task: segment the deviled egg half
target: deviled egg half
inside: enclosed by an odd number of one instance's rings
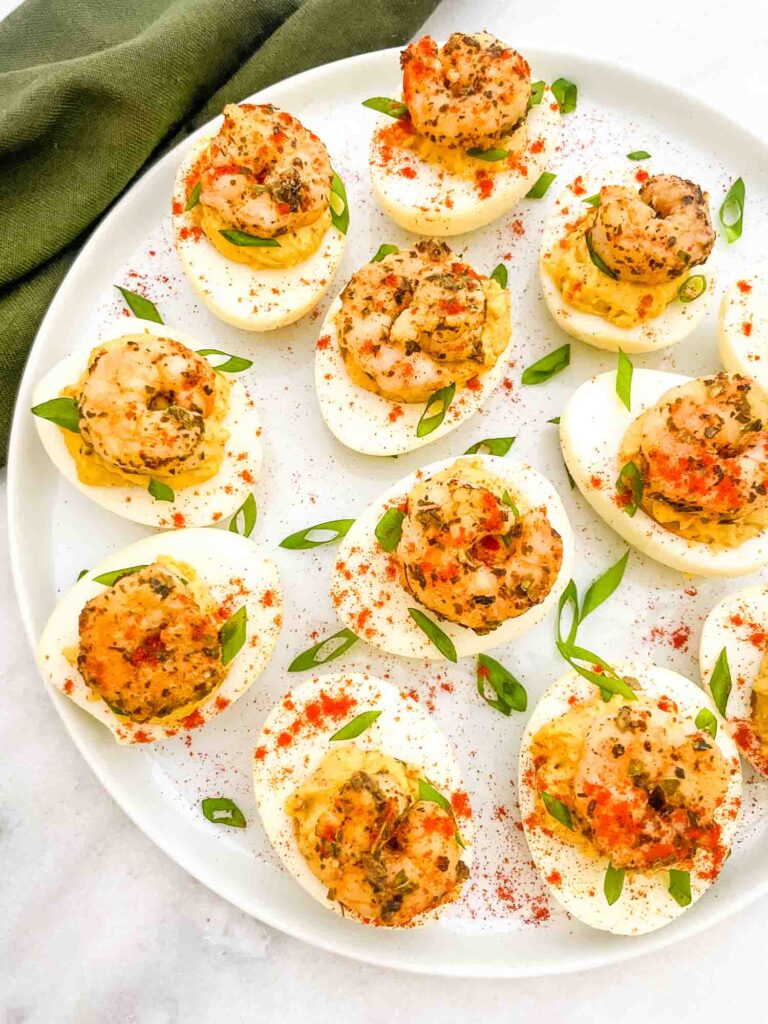
[[[566,333],[597,348],[630,353],[650,352],[677,343],[690,334],[705,315],[714,296],[715,278],[709,259],[715,239],[706,194],[694,183],[670,174],[651,175],[636,168],[594,168],[576,177],[559,195],[544,226],[540,256],[540,279],[545,300],[552,317]]]
[[[196,139],[179,166],[173,195],[172,216],[176,250],[192,286],[205,305],[223,321],[248,331],[268,331],[292,323],[310,311],[323,297],[339,265],[345,246],[349,216],[344,185],[333,169],[324,143],[294,117],[270,104],[227,104],[218,133]]]
[[[768,562],[768,397],[748,378],[723,373],[695,379],[660,371],[635,368],[631,383],[631,412],[616,393],[617,373],[604,373],[582,384],[567,402],[560,419],[560,438],[567,469],[587,501],[613,529],[639,550],[671,568],[701,576],[731,576],[749,574]]]
[[[402,100],[375,97],[365,103],[386,114],[374,133],[369,156],[373,191],[383,210],[401,227],[419,234],[449,236],[475,230],[502,216],[530,191],[552,158],[559,138],[560,109],[549,87],[542,82],[531,82],[531,69],[522,55],[487,32],[453,33],[441,48],[429,35],[410,45],[400,54],[403,73]]]
[[[764,777],[768,778],[768,640],[768,585],[759,584],[728,595],[712,609],[704,623],[699,650],[699,667],[704,685],[708,688],[725,721],[725,727],[746,760]]]
[[[102,507],[136,522],[159,527],[206,526],[236,511],[251,492],[260,472],[262,458],[261,427],[250,387],[240,372],[252,364],[236,356],[211,355],[222,368],[217,370],[200,350],[201,343],[179,330],[137,318],[108,325],[98,346],[79,348],[55,365],[34,389],[32,410],[40,438],[52,461],[70,483]]]
[[[564,591],[572,572],[574,544],[572,530],[562,502],[551,483],[531,467],[499,457],[477,455],[445,460],[426,467],[397,482],[363,512],[341,543],[331,583],[331,598],[341,620],[360,638],[389,653],[416,658],[449,658],[473,655],[509,641],[542,620]]]
[[[768,268],[763,268],[756,274],[737,280],[726,292],[721,303],[719,322],[719,353],[722,364],[730,372],[752,377],[764,391],[768,391]]]
[[[371,455],[395,455],[423,446],[451,431],[480,408],[506,373],[511,345],[510,301],[506,286],[506,269],[497,267],[496,276],[483,276],[458,258],[443,241],[423,240],[409,250],[399,251],[394,247],[383,257],[379,254],[355,273],[328,311],[317,343],[315,381],[322,415],[333,434],[350,448]]]
[[[676,673],[653,665],[615,666],[636,699],[616,694],[603,701],[599,689],[573,671],[566,674],[543,693],[526,727],[521,744],[518,790],[522,823],[533,860],[559,902],[570,914],[592,927],[626,935],[648,933],[670,922],[700,897],[715,880],[727,856],[737,827],[741,795],[741,770],[734,742],[718,725],[714,705],[698,686]]]
[[[289,872],[322,905],[359,923],[400,928],[422,925],[438,916],[460,893],[471,862],[472,821],[468,799],[454,752],[426,711],[393,686],[366,674],[319,676],[288,693],[265,720],[254,754],[254,783],[256,798],[265,831]]]
[[[243,537],[226,531],[193,529],[147,537],[109,556],[88,572],[60,599],[37,643],[36,661],[45,680],[110,729],[117,741],[124,744],[148,743],[199,727],[233,703],[252,685],[267,665],[282,625],[282,589],[276,567],[264,553]]]

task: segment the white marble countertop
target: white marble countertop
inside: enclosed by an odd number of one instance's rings
[[[38,678],[19,619],[6,569],[0,593],[4,638],[0,685],[0,855],[3,864],[0,879],[0,1020],[12,1024],[118,1022],[320,1021],[351,1022],[502,1020],[575,1021],[710,1021],[736,1011],[764,1020],[765,899],[693,940],[626,964],[565,978],[501,982],[436,979],[399,974],[348,961],[283,936],[234,909],[183,872],[136,828],[99,785],[68,738]],[[768,16],[764,3],[735,0],[721,8],[654,0],[632,5],[615,0],[554,0],[541,4],[505,4],[496,0],[445,0],[426,26],[438,38],[455,29],[485,27],[518,46],[545,45],[621,62],[686,89],[766,137]],[[8,566],[6,528],[0,534],[0,564]],[[14,0],[0,0],[0,16],[15,6]]]

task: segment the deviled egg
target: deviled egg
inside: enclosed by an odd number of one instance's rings
[[[363,512],[342,541],[331,582],[331,597],[340,619],[359,637],[389,653],[416,658],[450,658],[473,655],[509,641],[542,620],[557,601],[572,573],[574,538],[564,506],[551,483],[529,466],[499,457],[476,455],[446,460],[422,468],[392,486]]]
[[[322,415],[331,431],[349,448],[371,455],[396,455],[425,445],[454,429],[480,408],[507,371],[511,342],[509,294],[496,278],[482,275],[462,261],[440,240],[423,240],[410,249],[377,256],[355,273],[331,307],[324,321],[316,351],[315,380]]]
[[[471,860],[472,825],[468,800],[454,752],[429,715],[415,702],[389,684],[366,674],[319,676],[288,693],[271,711],[258,738],[254,759],[255,795],[265,831],[289,872],[318,902],[344,916],[365,924],[402,928],[426,924],[459,897]]]
[[[698,686],[676,673],[653,665],[624,665],[615,668],[634,691],[634,701],[616,693],[604,702],[598,689],[575,672],[567,673],[543,693],[526,727],[521,744],[518,790],[522,823],[533,860],[555,896],[570,914],[592,927],[626,935],[648,933],[670,922],[700,897],[715,880],[727,856],[737,827],[741,795],[741,772],[736,747],[724,729],[718,728],[714,705]]]
[[[87,572],[59,601],[37,643],[36,661],[45,680],[106,726],[120,744],[148,743],[199,727],[237,700],[266,668],[282,624],[282,590],[276,567],[257,547],[232,532],[192,529],[147,537],[111,555]]]
[[[428,34],[402,51],[403,86],[402,101],[376,97],[365,104],[389,114],[395,121],[382,119],[373,136],[370,155],[371,179],[375,196],[385,212],[402,228],[425,235],[450,236],[478,229],[503,215],[531,190],[553,156],[559,135],[560,109],[549,87],[542,82],[531,83],[530,66],[519,53],[487,32],[453,33],[441,48]]]
[[[642,552],[674,569],[700,576],[731,576],[752,573],[768,561],[768,399],[749,379],[722,373],[697,379],[650,369],[635,369],[631,383],[631,412],[616,393],[616,373],[605,373],[582,384],[567,402],[560,419],[560,438],[567,469],[588,502],[614,530]]]
[[[236,373],[218,371],[199,350],[202,344],[181,331],[139,318],[107,326],[97,347],[79,348],[55,365],[38,384],[33,393],[35,420],[41,441],[54,464],[71,484],[102,507],[133,521],[159,527],[206,526],[234,513],[249,495],[260,473],[262,457],[261,429],[251,389],[238,370],[251,362],[232,356],[222,365],[239,367]],[[221,353],[212,357],[221,365]]]
[[[568,334],[598,348],[629,353],[649,352],[677,343],[690,334],[705,315],[713,299],[715,280],[709,260],[715,237],[710,218],[708,198],[697,184],[669,174],[650,175],[644,170],[597,168],[576,177],[560,194],[544,226],[540,256],[540,278],[545,301],[554,320]]]
[[[699,667],[704,685],[708,688],[725,720],[725,726],[743,756],[763,776],[768,778],[768,641],[768,585],[759,584],[728,595],[713,608],[704,623],[699,650]]]
[[[768,392],[768,269],[763,269],[756,274],[737,280],[726,292],[721,303],[719,322],[719,353],[722,364],[730,373],[739,373],[753,378],[763,390]]]
[[[343,183],[334,172],[324,143],[294,117],[270,104],[227,104],[218,133],[196,139],[181,163],[175,183],[172,208],[175,245],[184,270],[201,300],[219,319],[248,331],[268,331],[292,323],[310,311],[323,297],[339,265],[345,246],[349,216]]]

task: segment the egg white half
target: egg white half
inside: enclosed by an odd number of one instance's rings
[[[753,378],[763,390],[768,391],[768,266],[758,272],[734,283],[724,294],[720,308],[718,344],[720,359],[726,370]]]
[[[554,320],[569,335],[600,349],[617,352],[619,348],[629,354],[655,351],[677,343],[689,335],[706,315],[713,301],[716,283],[712,255],[704,265],[695,268],[692,273],[706,277],[706,289],[700,297],[687,304],[675,298],[660,315],[632,328],[622,328],[598,316],[578,310],[565,301],[543,264],[543,255],[553,250],[566,232],[566,224],[577,220],[590,210],[582,201],[598,192],[604,184],[623,185],[637,189],[639,184],[635,176],[639,172],[637,163],[594,167],[584,172],[560,192],[544,225],[540,253],[539,271],[542,290],[547,307]],[[641,170],[648,168],[644,161]]]
[[[335,746],[353,744],[363,750],[376,750],[422,769],[424,778],[450,801],[452,794],[465,792],[461,771],[451,746],[429,714],[416,702],[390,684],[367,674],[334,673],[315,677],[289,692],[272,710],[264,723],[256,745],[262,757],[254,757],[253,776],[256,801],[266,833],[285,866],[304,889],[324,906],[353,921],[357,920],[327,898],[327,889],[311,871],[299,849],[292,820],[285,810],[286,800],[316,769],[326,754]],[[355,704],[346,720],[327,720],[314,727],[308,726],[294,733],[291,728],[308,703],[318,700],[322,692],[332,697],[353,696]],[[379,718],[356,739],[330,743],[330,737],[350,720],[366,710],[381,710]],[[460,858],[469,866],[472,860],[472,818],[458,817],[457,822],[466,849]],[[414,918],[409,927],[424,924],[440,915],[450,903]],[[283,731],[292,735],[292,742],[285,746],[278,745],[276,739]]]
[[[483,227],[503,215],[528,193],[553,159],[558,142],[561,114],[548,85],[540,103],[529,110],[527,117],[527,142],[520,155],[520,168],[488,172],[493,182],[493,190],[485,199],[481,196],[475,180],[462,177],[426,160],[410,149],[391,147],[391,155],[384,159],[379,131],[393,123],[387,115],[381,118],[372,139],[370,154],[371,181],[374,194],[381,207],[399,226],[418,234],[443,237],[465,233]],[[484,166],[478,161],[479,171]]]
[[[175,245],[182,266],[199,298],[220,320],[247,331],[267,332],[295,322],[315,307],[326,292],[340,264],[346,244],[346,236],[333,226],[329,227],[319,248],[307,259],[290,268],[260,268],[230,260],[217,250],[197,228],[193,210],[186,213],[187,177],[210,141],[210,136],[195,141],[181,162],[174,186],[174,209],[182,211],[172,215]]]
[[[282,587],[276,567],[260,548],[242,536],[219,530],[190,529],[171,533],[162,533],[147,537],[106,557],[64,594],[51,615],[39,639],[36,650],[36,661],[43,678],[112,731],[115,738],[120,744],[149,743],[197,728],[218,714],[241,696],[254,683],[269,661],[281,629],[283,602]],[[101,698],[95,697],[76,667],[68,661],[62,651],[79,647],[79,615],[86,602],[106,589],[93,578],[107,572],[138,565],[150,564],[161,555],[192,566],[216,602],[235,612],[244,604],[247,610],[246,637],[244,645],[230,663],[222,685],[185,721],[170,728],[155,723],[135,723],[115,714]]]
[[[67,449],[61,429],[51,422],[35,415],[34,419],[42,443],[54,464],[71,484],[102,507],[132,521],[161,528],[207,526],[235,512],[251,492],[261,470],[262,454],[261,427],[251,387],[241,374],[226,375],[231,384],[228,415],[223,423],[230,434],[219,472],[207,482],[174,491],[175,497],[172,502],[157,500],[150,495],[144,485],[96,486],[83,483],[78,476],[76,464]],[[54,366],[35,387],[33,394],[34,406],[59,396],[63,388],[76,383],[88,365],[88,357],[98,343],[94,342],[77,349]],[[174,328],[137,318],[125,318],[108,325],[100,334],[98,345],[131,334],[147,334],[173,339],[192,349],[220,347],[216,342],[206,343]],[[211,357],[212,365],[224,361],[219,357]]]
[[[567,673],[546,690],[535,707],[523,734],[520,752],[518,790],[521,816],[527,841],[536,867],[549,883],[553,895],[570,914],[592,927],[624,935],[637,935],[653,931],[675,919],[688,908],[681,907],[668,893],[668,871],[626,872],[621,897],[610,907],[603,893],[604,876],[610,860],[606,857],[590,857],[582,851],[530,825],[536,806],[534,762],[531,751],[533,737],[542,726],[570,709],[569,697],[582,701],[594,698],[596,687],[573,671]],[[704,706],[716,715],[714,704],[700,688],[679,674],[653,665],[614,665],[619,674],[637,679],[646,697],[655,700],[666,696],[677,704],[681,717],[690,720],[690,733],[697,731],[694,722],[697,714]],[[725,800],[714,816],[721,829],[722,843],[729,848],[737,828],[741,791],[741,772],[736,747],[724,729],[718,729],[715,741],[732,769]],[[712,882],[704,876],[704,858],[698,854],[690,875],[692,903],[699,899]],[[560,881],[555,884],[548,880],[560,874]]]
[[[390,401],[354,383],[350,378],[339,348],[336,317],[342,303],[338,297],[332,303],[322,326],[315,361],[315,383],[322,416],[331,431],[345,446],[364,454],[382,456],[401,454],[424,446],[447,434],[472,416],[485,402],[507,372],[512,348],[512,337],[492,368],[478,377],[479,386],[474,390],[464,386],[458,387],[441,425],[429,434],[419,439],[416,432],[419,421],[425,409],[425,403],[399,403]]]
[[[490,455],[474,455],[444,460],[427,466],[400,480],[369,505],[351,528],[341,543],[331,582],[331,598],[342,622],[367,642],[389,653],[412,658],[443,659],[442,655],[411,618],[408,608],[416,608],[435,621],[454,643],[458,657],[475,655],[508,642],[543,620],[558,600],[572,574],[574,551],[573,532],[564,507],[553,485],[529,465]],[[488,634],[479,635],[469,628],[438,618],[422,605],[402,585],[399,571],[393,571],[396,553],[388,554],[381,548],[375,536],[376,526],[386,510],[403,502],[417,482],[427,479],[454,465],[460,478],[462,464],[479,468],[490,489],[501,494],[505,489],[523,505],[534,507],[545,506],[550,523],[563,539],[563,555],[561,569],[547,597],[540,603],[516,618],[509,619]]]
[[[561,415],[560,438],[564,459],[573,479],[588,502],[608,524],[629,543],[648,556],[676,570],[702,576],[736,576],[753,572],[768,562],[768,529],[736,547],[714,550],[704,543],[690,541],[667,530],[640,509],[631,518],[616,501],[615,483],[621,468],[619,453],[624,436],[631,422],[645,410],[655,405],[670,388],[686,383],[691,378],[662,371],[635,368],[631,388],[631,412],[627,410],[615,391],[616,373],[612,371],[592,378],[580,386],[570,398]]]
[[[728,595],[711,610],[703,626],[699,651],[699,667],[703,684],[708,690],[712,674],[721,651],[726,648],[731,677],[732,687],[726,707],[726,728],[736,743],[742,755],[763,777],[768,777],[768,757],[754,740],[753,732],[750,727],[752,687],[764,655],[768,633],[768,584],[758,584]]]

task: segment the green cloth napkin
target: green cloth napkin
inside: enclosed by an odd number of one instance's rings
[[[5,464],[13,405],[25,360],[41,318],[88,231],[131,181],[173,137],[220,112],[222,106],[305,69],[362,52],[404,44],[437,4],[436,0],[138,0],[28,0],[0,24],[0,362],[0,465]]]

